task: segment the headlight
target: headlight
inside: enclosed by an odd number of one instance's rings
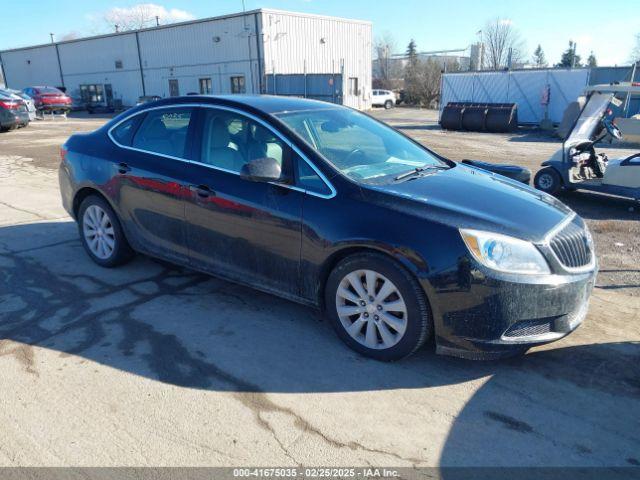
[[[467,247],[477,261],[491,269],[504,272],[522,274],[550,274],[549,267],[545,259],[537,248],[530,242],[499,234],[481,231],[460,229],[462,237]]]

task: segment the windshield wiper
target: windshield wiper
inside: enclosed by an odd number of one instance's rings
[[[415,175],[419,175],[423,172],[430,170],[445,170],[449,168],[445,166],[439,165],[429,165],[422,167],[418,167],[396,176],[394,180],[398,181]]]

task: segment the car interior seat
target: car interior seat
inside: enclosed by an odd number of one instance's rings
[[[226,123],[224,119],[220,117],[216,117],[208,123],[208,132],[206,132],[202,158],[203,162],[207,164],[234,171],[239,172],[245,163],[241,155],[231,142],[230,134]]]
[[[150,123],[140,134],[135,137],[133,147],[142,148],[154,152],[175,156],[181,155],[185,152],[180,152],[176,142],[172,142],[167,128],[161,117],[155,117]],[[184,142],[181,146],[184,147]]]
[[[282,167],[283,149],[281,143],[271,131],[258,125],[253,125],[252,139],[248,147],[248,161],[249,161],[259,158],[274,158]]]

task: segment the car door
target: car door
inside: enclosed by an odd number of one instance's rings
[[[190,149],[193,125],[192,120],[193,108],[177,106],[151,110],[131,118],[115,127],[110,133],[112,139],[120,148],[113,161],[114,174],[111,187],[115,192],[125,230],[133,243],[145,252],[185,264],[189,259],[185,236],[185,199],[189,192],[185,174]]]
[[[299,293],[299,272],[303,191],[280,184],[247,181],[239,176],[242,166],[251,159],[269,156],[281,163],[283,171],[287,177],[291,176],[291,163],[294,153],[288,145],[262,121],[233,109],[203,108],[199,117],[198,138],[194,146],[195,163],[191,169],[191,191],[186,203],[187,239],[192,263],[198,267],[250,285],[296,298]]]

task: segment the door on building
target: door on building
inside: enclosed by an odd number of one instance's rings
[[[213,93],[212,92],[212,82],[211,78],[203,78],[199,79],[199,88],[200,94],[204,94],[204,95]]]
[[[110,84],[105,84],[104,87],[104,91],[105,95],[106,105],[111,106],[113,105],[113,92],[112,85]]]
[[[178,79],[169,79],[169,95],[172,97],[176,97],[180,95],[179,90],[179,86]]]
[[[356,100],[357,104],[356,103],[357,108],[361,108],[360,100],[359,79],[356,77],[348,77],[348,94]]]

